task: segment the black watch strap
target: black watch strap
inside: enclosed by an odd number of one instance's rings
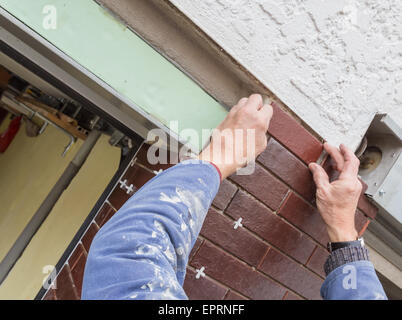
[[[364,247],[364,239],[362,238],[358,238],[358,239],[354,241],[336,242],[329,242],[327,245],[327,250],[331,253],[336,250],[339,249],[347,247]]]

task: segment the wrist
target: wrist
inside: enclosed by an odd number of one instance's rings
[[[358,233],[354,227],[350,228],[334,228],[328,227],[327,229],[330,242],[341,242],[354,241],[358,239]]]
[[[237,168],[236,168],[234,163],[228,164],[223,161],[222,161],[220,157],[213,154],[212,150],[208,147],[203,151],[202,151],[198,157],[199,160],[206,161],[212,164],[217,170],[220,176],[221,180],[222,181],[235,172]]]

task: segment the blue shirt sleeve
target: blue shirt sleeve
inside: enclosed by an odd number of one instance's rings
[[[321,295],[323,299],[334,300],[386,300],[387,298],[382,286],[377,276],[373,264],[369,261],[363,260],[348,263],[338,267],[330,273],[324,282],[321,288]]]
[[[215,167],[209,163],[196,160],[187,160],[161,173],[148,182],[144,187],[137,191],[97,234],[93,241],[89,252],[84,275],[82,294],[82,299],[188,299],[182,287],[185,277],[189,254],[197,238],[208,210],[219,188],[220,182],[220,177]]]

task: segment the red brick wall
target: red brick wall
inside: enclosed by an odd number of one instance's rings
[[[207,216],[199,238],[194,246],[190,259],[184,288],[190,299],[320,299],[319,290],[324,279],[323,264],[328,254],[325,247],[328,240],[323,222],[314,205],[315,188],[307,164],[318,159],[322,152],[322,143],[290,116],[275,105],[275,113],[269,132],[270,136],[267,148],[258,158],[255,173],[249,176],[233,176],[223,182],[219,191]],[[57,290],[50,290],[43,299],[78,299],[81,293],[82,277],[88,250],[95,234],[133,193],[129,193],[118,184],[105,203],[59,274],[57,280]],[[166,169],[168,166],[150,166],[146,160],[146,146],[139,151],[135,163],[127,169],[120,181],[126,180],[126,186],[133,184],[134,192],[155,175],[152,170]],[[356,215],[356,228],[363,234],[371,218],[375,218],[376,208],[362,195]],[[326,161],[325,166],[330,175],[334,176],[330,161]],[[205,275],[197,278],[196,274],[202,267]],[[241,218],[241,226],[235,229],[235,222]]]

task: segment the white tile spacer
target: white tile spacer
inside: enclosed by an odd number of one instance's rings
[[[129,185],[131,186],[126,186],[126,193],[129,194],[130,194],[134,191],[133,184]]]
[[[239,227],[243,227],[243,225],[241,223],[243,219],[241,218],[239,218],[234,224],[234,229],[237,229]]]
[[[152,172],[157,175],[163,172],[163,169],[161,169],[157,171],[155,170]]]
[[[129,194],[133,192],[134,190],[133,185],[132,183],[129,187],[127,184],[127,179],[126,179],[123,181],[118,182],[120,183],[120,188],[122,189],[126,189],[126,193]]]
[[[204,273],[205,267],[201,267],[200,269],[196,269],[197,275],[196,273],[196,277],[195,275],[196,279],[199,279],[200,277],[204,277],[207,275]]]
[[[127,184],[127,179],[123,181],[118,182],[120,183],[120,188],[123,189],[127,187],[127,186],[126,182]]]

